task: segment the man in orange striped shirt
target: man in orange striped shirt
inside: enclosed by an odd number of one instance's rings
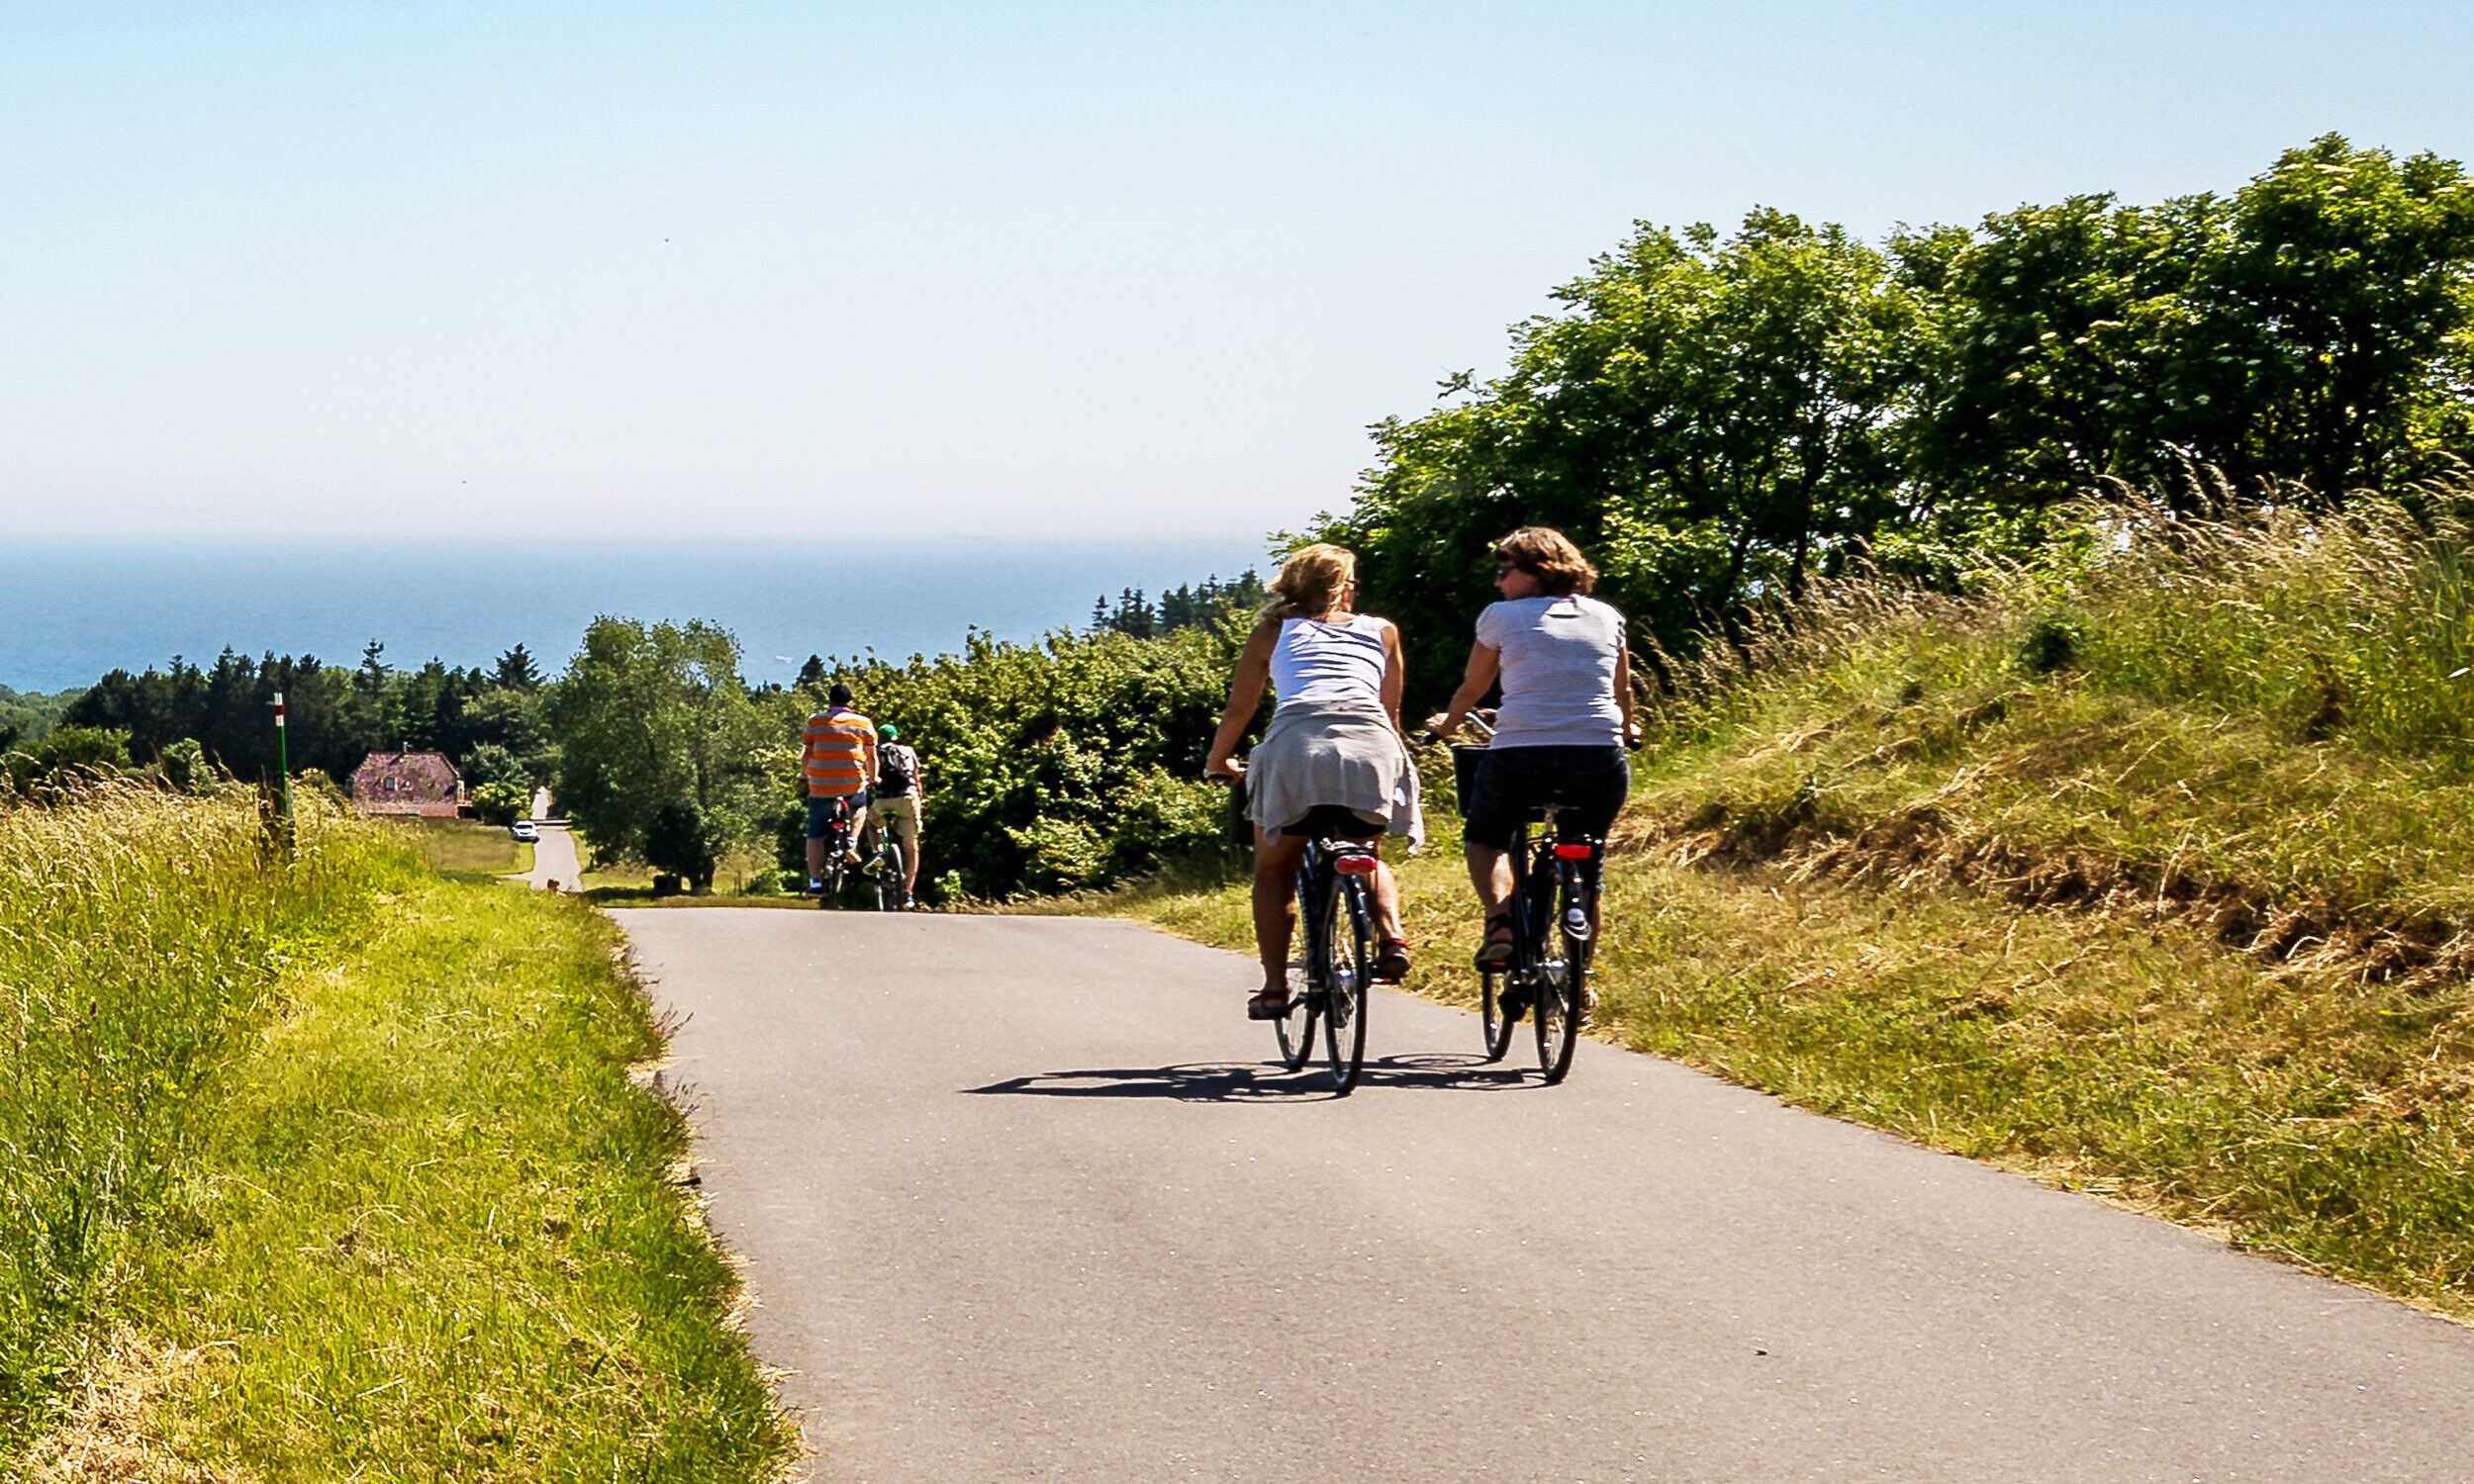
[[[864,792],[877,773],[877,734],[872,720],[851,707],[852,694],[846,685],[836,683],[828,694],[828,708],[809,715],[804,729],[804,772],[808,792],[806,848],[810,890],[822,890],[826,853],[826,838],[834,823],[852,824],[864,802]],[[850,849],[847,829],[840,835],[845,849]]]

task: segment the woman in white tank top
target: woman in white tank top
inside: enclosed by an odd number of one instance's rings
[[[1398,728],[1403,669],[1397,630],[1385,619],[1353,611],[1355,555],[1342,548],[1317,543],[1289,555],[1271,585],[1276,600],[1266,606],[1239,661],[1226,708],[1205,765],[1205,776],[1248,783],[1248,814],[1256,825],[1257,855],[1252,907],[1265,979],[1248,1006],[1253,1018],[1277,1018],[1286,1011],[1294,884],[1307,839],[1322,832],[1374,839],[1388,830],[1422,843],[1418,780]],[[1395,880],[1380,862],[1371,879],[1379,919],[1378,980],[1395,983],[1409,969]],[[1233,756],[1261,701],[1267,682],[1278,696],[1274,719],[1245,763]]]

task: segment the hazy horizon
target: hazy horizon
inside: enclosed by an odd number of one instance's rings
[[[437,542],[296,538],[281,541],[58,537],[0,541],[0,687],[45,694],[88,686],[112,669],[164,668],[175,655],[208,666],[226,646],[254,659],[269,650],[352,666],[373,637],[400,669],[437,658],[456,666],[486,665],[521,641],[546,675],[562,671],[592,617],[605,613],[649,620],[709,619],[731,629],[740,641],[749,682],[788,681],[809,654],[892,659],[961,650],[971,626],[1013,641],[1088,624],[1094,599],[1138,587],[1149,594],[1268,566],[1261,540],[1242,546],[1210,541],[1037,543],[974,539],[879,546],[827,564],[790,542],[638,540],[577,543],[547,554],[511,549],[478,552]]]

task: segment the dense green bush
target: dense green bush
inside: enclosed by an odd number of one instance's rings
[[[894,723],[922,758],[925,848],[922,887],[990,898],[1099,885],[1139,873],[1167,858],[1217,846],[1227,803],[1223,787],[1201,779],[1201,766],[1224,701],[1249,615],[1232,603],[1215,621],[1190,624],[1151,639],[1118,632],[1057,633],[1036,644],[1013,644],[974,632],[961,655],[828,666],[811,686],[759,700],[776,706],[786,736],[835,680],[852,686],[858,708],[880,723]],[[797,773],[785,770],[779,787],[785,867],[798,862]]]

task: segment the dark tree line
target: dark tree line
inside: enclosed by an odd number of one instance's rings
[[[2403,159],[2330,136],[2285,155],[2238,191],[2137,207],[2100,194],[1994,215],[1976,227],[1902,232],[1880,247],[1778,211],[1757,211],[1733,233],[1648,225],[1554,295],[1559,308],[1513,328],[1511,367],[1494,381],[1452,377],[1436,411],[1376,425],[1379,456],[1349,510],[1314,533],[1362,550],[1368,607],[1401,620],[1421,693],[1445,688],[1458,668],[1472,613],[1493,596],[1485,543],[1521,523],[1556,524],[1581,541],[1605,570],[1604,592],[1669,650],[1724,631],[1750,605],[1858,558],[1952,581],[1986,553],[2033,546],[2050,506],[2114,479],[2175,495],[2211,468],[2247,493],[2291,481],[2282,497],[2339,506],[2358,488],[2401,490],[2474,455],[2474,190],[2459,164],[2425,154]]]
[[[504,653],[492,669],[450,667],[435,658],[416,669],[402,671],[385,663],[383,646],[373,640],[356,668],[329,665],[310,655],[251,658],[226,649],[209,668],[175,657],[166,670],[111,671],[69,705],[63,724],[123,733],[133,761],[150,765],[182,739],[195,740],[210,763],[246,782],[273,777],[277,761],[272,702],[279,692],[286,698],[289,764],[296,772],[316,769],[340,782],[373,750],[442,751],[475,783],[547,777],[551,749],[538,704],[544,679],[523,644]]]
[[[1094,633],[1112,632],[1136,638],[1161,637],[1188,628],[1223,622],[1231,611],[1249,611],[1263,603],[1267,594],[1255,570],[1249,568],[1237,578],[1224,582],[1214,574],[1200,584],[1185,585],[1163,592],[1155,604],[1140,588],[1124,588],[1113,604],[1104,595],[1096,600],[1089,629]]]

